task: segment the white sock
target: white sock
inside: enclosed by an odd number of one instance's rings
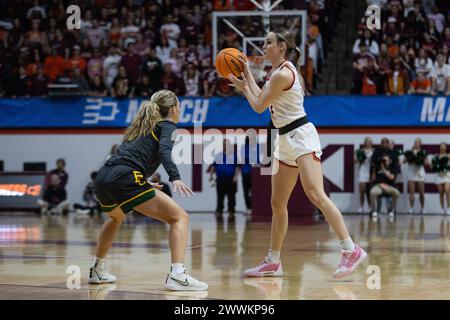
[[[271,249],[270,248],[267,257],[269,262],[272,263],[278,263],[280,260],[280,251],[275,251]]]
[[[174,274],[180,274],[184,272],[186,268],[185,267],[183,263],[172,263],[171,266],[171,272]]]
[[[92,266],[94,266],[98,268],[104,268],[105,262],[105,258],[102,258],[94,257],[94,262],[93,260]]]
[[[353,241],[352,241],[351,237],[349,237],[345,239],[341,241],[340,240],[340,245],[343,250],[355,251],[355,246]]]

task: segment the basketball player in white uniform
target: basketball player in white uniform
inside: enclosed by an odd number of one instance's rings
[[[248,64],[244,60],[244,70],[241,80],[233,76],[229,78],[232,83],[247,99],[253,110],[259,114],[270,108],[272,121],[279,131],[274,154],[274,167],[279,169],[272,174],[272,190],[271,201],[273,214],[272,218],[271,241],[268,254],[260,265],[245,271],[243,275],[256,277],[269,276],[279,276],[283,274],[280,258],[280,253],[287,230],[288,224],[288,216],[287,207],[288,201],[299,175],[305,192],[313,204],[321,210],[339,238],[342,251],[342,259],[333,277],[338,280],[351,274],[359,263],[363,261],[367,255],[359,246],[352,241],[340,211],[328,197],[324,191],[322,170],[320,159],[322,153],[318,134],[314,125],[308,121],[303,105],[304,99],[304,87],[303,80],[294,64],[288,60],[292,54],[296,55],[295,60],[298,65],[300,58],[300,50],[295,46],[293,37],[287,32],[283,30],[267,33],[263,49],[265,59],[271,62],[272,67],[265,85],[262,89],[258,87],[250,71]]]

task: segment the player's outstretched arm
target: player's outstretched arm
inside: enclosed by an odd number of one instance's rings
[[[248,82],[249,86],[249,88],[255,96],[259,96],[261,92],[261,89],[257,84],[250,69],[248,61],[243,60],[241,57],[239,57],[244,67],[243,71],[244,75]]]

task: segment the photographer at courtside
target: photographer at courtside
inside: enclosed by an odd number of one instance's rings
[[[400,194],[399,190],[395,186],[395,181],[397,174],[397,161],[392,152],[388,147],[389,141],[387,139],[387,148],[385,147],[386,141],[382,140],[382,147],[376,153],[376,157],[373,157],[371,174],[373,183],[373,185],[370,191],[370,199],[372,210],[372,217],[378,217],[378,197],[384,195],[392,196],[392,202],[389,211],[389,216],[395,216],[396,204]]]

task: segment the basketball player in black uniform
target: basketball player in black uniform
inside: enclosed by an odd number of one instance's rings
[[[188,215],[176,202],[158,189],[159,185],[147,183],[147,178],[152,175],[161,164],[169,175],[169,179],[172,184],[174,192],[178,192],[184,197],[189,197],[194,194],[180,179],[179,171],[171,158],[171,151],[173,146],[172,135],[175,130],[180,114],[179,101],[173,92],[166,90],[162,90],[153,94],[150,100],[143,102],[135,119],[126,131],[122,142],[115,155],[111,156],[99,171],[95,184],[96,196],[102,208],[110,217],[103,225],[98,238],[94,261],[90,269],[89,283],[97,284],[114,282],[117,278],[106,270],[104,259],[126,214],[132,210],[162,221],[170,225],[169,240],[172,262],[165,285],[168,290],[207,290],[208,284],[199,281],[187,274],[184,264],[185,247],[188,235]]]

